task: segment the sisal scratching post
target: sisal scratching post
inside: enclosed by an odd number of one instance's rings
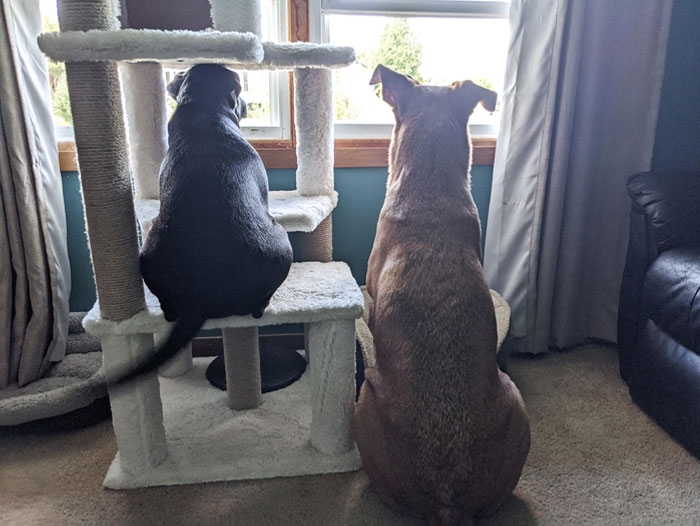
[[[214,30],[225,31],[249,32],[261,37],[261,8],[259,0],[209,0],[211,7],[211,12]]]
[[[162,67],[159,63],[144,62],[142,63],[121,63],[120,70],[126,107],[128,141],[130,153],[137,199],[159,199],[159,176],[160,166],[167,150],[167,119],[165,95],[166,90]]]
[[[146,308],[139,266],[138,244],[117,66],[114,62],[66,63],[68,86],[70,95],[87,226],[101,314],[104,319],[119,321],[130,318]],[[148,375],[137,381],[109,392],[114,418],[114,427],[123,469],[136,470],[161,463],[167,454],[157,376]],[[111,0],[61,0],[59,8],[59,22],[62,31],[112,30],[118,28]],[[117,368],[152,348],[152,340],[148,335],[107,336],[102,341],[105,370],[107,377]]]
[[[224,354],[228,400],[229,408],[240,410],[251,409],[257,407],[262,403],[259,348],[258,341],[258,327],[245,327],[247,328],[227,329],[222,330],[223,336]]]
[[[332,216],[329,215],[326,219],[322,221],[314,231],[309,233],[301,233],[301,253],[304,261],[308,261],[329,262],[333,260],[332,233]]]
[[[332,217],[330,214],[326,219],[322,221],[314,231],[309,233],[301,233],[301,253],[303,261],[308,261],[329,262],[333,260],[332,229]],[[306,351],[305,356],[307,363],[310,361],[309,344],[309,324],[304,324],[304,342]]]

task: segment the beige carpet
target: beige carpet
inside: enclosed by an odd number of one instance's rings
[[[512,358],[509,371],[523,392],[531,416],[533,445],[523,476],[515,494],[497,514],[479,524],[498,525],[668,524],[700,525],[700,463],[671,440],[633,404],[617,372],[617,355],[612,347],[586,346],[564,353],[551,354],[538,358]],[[187,524],[258,525],[413,525],[421,522],[389,512],[372,491],[363,472],[344,474],[245,482],[166,487],[127,491],[103,490],[102,481],[116,450],[109,422],[79,431],[59,433],[0,437],[0,525],[164,525]]]

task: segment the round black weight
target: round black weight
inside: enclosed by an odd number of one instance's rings
[[[266,346],[260,350],[260,362],[262,394],[281,389],[290,385],[300,378],[306,369],[306,361],[298,352],[279,346]],[[224,358],[221,354],[211,362],[206,371],[206,377],[212,385],[222,390],[226,390],[226,380]]]

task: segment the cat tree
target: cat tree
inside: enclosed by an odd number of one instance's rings
[[[363,297],[346,264],[332,262],[331,213],[337,202],[333,178],[332,68],[347,66],[355,60],[352,48],[304,43],[261,42],[260,35],[260,5],[258,0],[210,0],[215,31],[166,31],[121,28],[112,0],[59,0],[60,32],[40,35],[39,46],[49,57],[66,63],[85,211],[99,301],[84,320],[85,329],[101,338],[106,376],[151,350],[169,329],[155,298],[144,286],[139,272],[137,218],[145,238],[158,211],[158,171],[166,149],[167,131],[163,64],[223,63],[235,69],[293,70],[297,154],[296,191],[270,192],[270,212],[289,231],[304,231],[302,246],[306,263],[294,263],[288,278],[273,298],[263,318],[255,321],[251,316],[209,320],[204,328],[223,328],[230,412],[212,390],[202,391],[203,378],[193,379],[191,349],[185,349],[162,371],[164,376],[184,378],[164,381],[162,388],[155,373],[109,391],[119,452],[104,483],[110,488],[293,475],[357,469],[360,461],[349,434],[354,397],[354,319],[362,316]],[[285,404],[284,395],[261,399],[256,327],[284,323],[306,323],[310,372],[293,393],[300,403],[278,410],[274,404]],[[294,436],[298,442],[283,445],[295,452],[282,458],[273,440],[284,441]],[[274,431],[256,435],[271,420]],[[231,452],[249,447],[249,453],[240,458]],[[123,122],[122,86],[128,127]],[[207,447],[209,460],[196,452]],[[306,437],[298,438],[300,429],[311,435]],[[206,435],[204,443],[196,443],[200,435]],[[206,417],[190,421],[193,414]],[[177,411],[187,405],[186,415]]]

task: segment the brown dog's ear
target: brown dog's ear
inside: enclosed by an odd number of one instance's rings
[[[476,104],[481,103],[486,110],[491,112],[495,110],[497,99],[497,93],[493,91],[473,83],[472,81],[461,81],[453,83],[453,86],[463,100],[466,100],[469,113],[471,113],[476,105]]]
[[[375,69],[369,84],[374,85],[380,83],[382,84],[382,95],[384,100],[395,109],[401,100],[415,85],[415,81],[407,76],[396,72],[380,64]]]
[[[177,73],[171,82],[167,86],[167,92],[173,99],[177,101],[179,95],[180,89],[186,77],[187,71],[182,71]]]

